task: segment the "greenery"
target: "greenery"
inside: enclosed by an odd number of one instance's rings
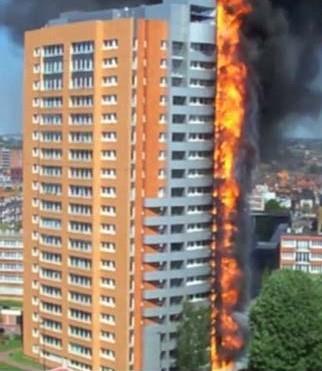
[[[0,308],[21,308],[22,306],[22,301],[11,299],[0,299]]]
[[[13,371],[23,371],[22,369],[14,367],[5,363],[0,363],[0,370]]]
[[[189,371],[193,370],[195,371],[204,370],[207,365],[209,365],[210,356],[209,351],[210,314],[208,308],[204,306],[196,307],[187,302],[184,305],[181,321],[178,328],[177,359],[177,366],[180,371]]]
[[[303,371],[322,370],[322,283],[308,274],[298,271],[281,270],[273,273],[266,279],[260,295],[251,309],[250,314],[251,340],[250,344],[249,365],[251,371]]]
[[[29,366],[33,368],[34,370],[39,369],[42,367],[32,359],[31,358],[24,355],[22,349],[17,349],[19,350],[14,351],[9,354],[9,358],[13,361],[17,363],[20,363],[25,366]]]
[[[12,336],[12,337],[1,335],[0,338],[0,352],[3,352],[8,351],[12,349],[21,348],[22,344],[22,341],[20,336]]]
[[[287,209],[281,206],[279,202],[277,200],[273,199],[267,201],[265,205],[265,211],[268,212],[275,212],[286,211]]]

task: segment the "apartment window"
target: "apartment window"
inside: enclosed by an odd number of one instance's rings
[[[115,271],[116,269],[116,265],[115,261],[111,260],[101,260],[101,268],[104,270],[111,271]]]
[[[94,64],[93,57],[91,56],[76,56],[78,57],[73,57],[72,62],[71,70],[74,72],[88,72],[93,70]]]
[[[71,239],[69,241],[69,247],[70,249],[85,252],[89,252],[93,249],[92,248],[91,242],[83,240]]]
[[[202,70],[209,70],[213,71],[215,67],[215,64],[213,62],[195,61],[191,61],[190,63],[190,67],[191,69]]]
[[[41,234],[40,237],[40,242],[45,245],[57,247],[60,247],[61,245],[61,237],[48,235],[46,234]]]
[[[91,95],[86,95],[84,96],[71,96],[69,105],[71,106],[69,107],[92,107],[93,105],[93,96]]]
[[[109,331],[101,331],[101,339],[108,342],[114,343],[116,338],[115,334]]]
[[[74,343],[70,343],[69,346],[69,352],[83,357],[90,358],[91,358],[92,352],[91,348],[78,344]]]
[[[69,171],[69,176],[70,178],[79,179],[92,179],[92,169],[80,168],[71,168]]]
[[[33,56],[35,57],[39,57],[41,54],[41,48],[38,47],[34,49],[33,52]]]
[[[206,79],[199,79],[194,78],[190,79],[190,87],[202,88],[206,88],[208,87],[210,88],[214,86],[214,84],[215,84],[213,79],[210,80]]]
[[[94,51],[94,42],[92,41],[84,41],[82,42],[78,42],[72,43],[72,54],[82,54],[93,53]]]
[[[62,330],[62,326],[61,322],[56,321],[48,319],[43,319],[42,323],[42,327],[48,329],[52,331],[55,331],[60,332]]]
[[[61,60],[54,60],[46,59],[43,65],[43,73],[46,74],[59,74],[63,73],[63,61]]]
[[[116,196],[116,188],[114,187],[102,187],[101,189],[101,193],[102,197],[113,198],[117,197]]]
[[[44,268],[41,268],[40,273],[40,277],[43,278],[51,280],[60,281],[62,277],[62,276],[61,272],[56,270]]]
[[[111,235],[115,235],[116,233],[116,226],[113,224],[101,224],[101,233]]]
[[[44,108],[49,108],[47,109],[54,108],[61,108],[63,104],[63,98],[61,97],[43,97],[41,101],[41,106]],[[37,98],[38,100],[39,102],[39,98]]]
[[[73,274],[69,274],[69,284],[75,285],[78,286],[87,287],[91,287],[91,282],[92,284],[91,278],[79,275]]]
[[[115,298],[110,296],[104,296],[104,295],[100,297],[100,303],[105,306],[110,307],[115,307]]]
[[[64,48],[63,44],[57,44],[55,45],[49,45],[44,47],[43,49],[43,53],[44,57],[51,57],[62,56],[64,52]]]
[[[111,58],[105,58],[103,61],[103,68],[114,68],[118,66],[118,58],[114,57],[109,57]]]
[[[89,305],[93,302],[92,301],[91,295],[81,293],[74,291],[70,291],[69,294],[69,300],[72,302],[81,304],[85,305]]]
[[[92,197],[92,187],[84,186],[77,186],[71,185],[69,188],[69,196],[73,197],[90,198]]]
[[[43,311],[48,312],[54,314],[60,314],[62,313],[62,309],[61,305],[45,302],[42,301],[40,306]]]
[[[93,137],[91,132],[71,132],[69,136],[69,141],[72,143],[83,143],[88,144],[92,143],[92,139]]]
[[[116,39],[107,39],[109,40],[104,40],[103,43],[103,49],[107,50],[116,49],[118,48],[118,40]]]
[[[211,55],[213,54],[215,50],[215,46],[213,44],[207,43],[194,43],[194,42],[190,44],[190,47],[193,52],[194,51],[201,52],[205,54]]]
[[[91,223],[81,222],[71,221],[69,224],[69,230],[70,232],[79,233],[90,234],[92,231],[92,227]]]
[[[75,309],[70,309],[69,311],[69,315],[71,319],[79,320],[85,322],[90,323],[91,321],[91,314],[87,312]]]
[[[93,123],[93,115],[91,114],[71,114],[69,120],[69,124],[72,125],[92,125]]]
[[[49,149],[41,149],[41,158],[51,160],[60,160],[62,156],[62,150],[58,149],[51,149],[47,148]]]
[[[50,218],[46,218],[42,217],[41,219],[40,217],[40,224],[39,224],[41,228],[51,229],[60,230],[61,228],[61,220],[59,219]]]
[[[62,260],[61,254],[44,251],[45,252],[41,252],[41,260],[47,262],[56,264],[60,264]]]
[[[107,76],[103,77],[103,86],[106,87],[117,86],[118,82],[118,77],[116,76]]]
[[[206,159],[210,159],[212,155],[212,152],[208,151],[189,151],[188,155],[188,159],[191,160]]]
[[[117,207],[104,205],[101,207],[101,211],[103,215],[110,216],[116,216],[116,208]]]
[[[116,124],[117,122],[117,114],[115,113],[106,113],[102,115],[102,123],[105,124]]]
[[[115,179],[116,177],[116,169],[106,168],[101,170],[101,174],[102,178],[109,179]]]
[[[60,132],[55,131],[51,132],[52,131],[45,131],[47,132],[43,132],[40,134],[41,142],[48,143],[61,143],[62,139],[62,133]]]
[[[160,86],[163,87],[167,87],[168,83],[167,82],[167,77],[164,77],[164,76],[160,78]]]
[[[40,209],[43,210],[51,212],[59,212],[62,210],[62,206],[61,202],[48,201],[42,200],[40,204]]]
[[[47,285],[41,285],[40,290],[41,294],[52,297],[57,298],[61,298],[62,294],[62,292],[60,288],[55,287]]]
[[[92,75],[82,75],[76,74],[78,75],[73,75],[73,76],[70,83],[70,87],[73,89],[89,89],[93,88],[94,81]]]
[[[72,256],[72,257],[69,258],[69,265],[74,268],[81,269],[90,270],[92,266],[91,260],[89,259],[84,258],[80,258]]]
[[[208,194],[212,193],[212,188],[210,187],[189,187],[188,190],[188,196],[195,196]]]
[[[114,361],[115,359],[115,352],[109,349],[101,348],[101,357],[106,359]]]
[[[102,141],[105,142],[116,142],[117,140],[117,133],[115,132],[103,132],[102,135]]]
[[[59,339],[52,336],[46,335],[41,335],[41,343],[44,344],[60,349],[62,348],[62,341]]]
[[[74,326],[69,326],[69,335],[83,339],[91,339],[92,337],[92,333],[91,331],[80,327]]]
[[[160,63],[160,67],[163,69],[166,69],[167,67],[167,59],[161,59]]]
[[[91,216],[92,214],[92,207],[88,205],[76,204],[73,203],[69,205],[69,213],[71,214],[78,215]]]
[[[44,114],[40,116],[40,124],[43,125],[61,125],[62,123],[62,115],[60,114]]]
[[[90,150],[70,150],[69,153],[69,159],[73,161],[91,161],[92,159],[92,151]]]
[[[102,154],[102,159],[104,160],[113,161],[111,160],[116,160],[117,156],[117,154],[116,150],[104,150],[100,153]]]
[[[102,251],[110,253],[114,253],[116,251],[116,247],[115,243],[109,242],[101,242],[101,247]]]
[[[191,104],[189,105],[195,105],[199,106],[206,105],[213,105],[213,98],[199,97],[190,97],[189,103]]]
[[[116,281],[114,279],[108,278],[101,278],[101,286],[105,288],[111,289],[115,289],[116,287]]]
[[[167,50],[168,42],[165,40],[161,40],[160,47],[161,50]]]
[[[62,89],[63,85],[63,79],[60,77],[55,77],[58,75],[54,74],[56,75],[44,75],[44,78],[42,82],[42,90],[47,91],[59,90]],[[39,88],[35,90],[39,90]]]
[[[105,105],[116,105],[117,103],[117,95],[113,94],[115,95],[103,95],[102,98],[102,104]]]

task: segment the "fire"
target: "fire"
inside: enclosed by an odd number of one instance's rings
[[[235,353],[242,349],[244,344],[240,334],[239,324],[234,317],[233,313],[240,298],[238,284],[242,278],[242,273],[235,255],[235,240],[237,231],[236,220],[236,213],[241,195],[241,191],[236,174],[236,163],[238,158],[245,120],[245,105],[247,69],[240,56],[240,30],[243,19],[251,10],[248,0],[217,0],[217,90],[215,106],[216,110],[215,133],[214,173],[216,184],[213,196],[215,201],[214,214],[214,241],[212,247],[212,289],[210,297],[211,303],[211,355],[212,371],[234,371],[234,362],[226,356]]]

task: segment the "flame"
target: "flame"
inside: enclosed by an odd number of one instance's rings
[[[240,56],[240,30],[243,19],[251,10],[248,0],[217,0],[217,91],[215,105],[216,110],[215,131],[214,173],[216,185],[213,195],[215,202],[213,213],[215,222],[213,227],[214,239],[212,246],[212,288],[210,296],[211,304],[211,355],[212,371],[232,371],[235,366],[233,361],[224,357],[222,351],[233,353],[242,349],[244,344],[239,332],[239,325],[233,315],[240,296],[238,289],[238,283],[242,278],[242,273],[234,254],[237,229],[236,222],[236,212],[241,195],[240,187],[236,174],[236,167],[245,120],[245,105],[247,69]]]

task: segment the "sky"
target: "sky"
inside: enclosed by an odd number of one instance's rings
[[[8,33],[5,29],[0,27],[0,48],[1,52],[0,65],[0,134],[17,134],[22,132],[22,112],[23,64],[23,49],[12,41]],[[322,113],[319,117],[314,118],[302,117],[292,117],[288,118],[288,122],[286,136],[299,137],[322,137]],[[322,67],[320,73],[316,81],[316,87],[322,90]],[[322,52],[321,54],[321,67],[322,65]]]
[[[13,134],[20,133],[22,129],[21,121],[22,101],[22,87],[23,83],[22,78],[22,74],[23,54],[22,49],[18,47],[11,41],[9,36],[5,29],[0,28],[0,48],[1,52],[0,65],[0,134]]]

